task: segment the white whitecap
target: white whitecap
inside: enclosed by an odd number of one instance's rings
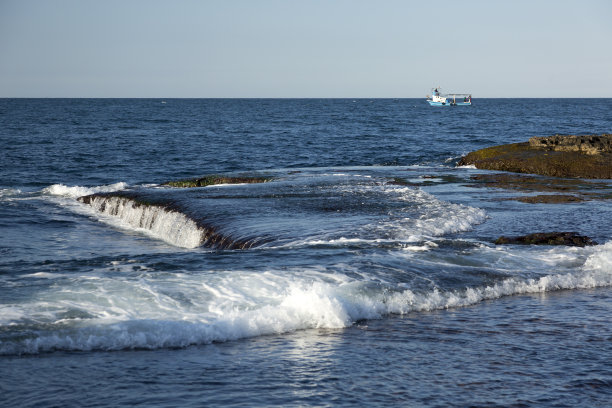
[[[22,192],[21,190],[12,188],[1,188],[0,191],[0,200],[5,198],[21,194]]]
[[[97,193],[112,192],[123,190],[127,188],[128,184],[124,182],[120,182],[108,185],[90,187],[78,186],[69,186],[62,184],[54,184],[43,189],[42,192],[52,196],[59,196],[63,197],[76,198]]]
[[[476,225],[483,223],[488,218],[485,210],[475,207],[452,203],[440,200],[433,195],[420,189],[401,187],[390,191],[399,195],[398,199],[406,201],[408,205],[405,213],[401,210],[391,213],[392,217],[389,221],[381,223],[378,228],[391,232],[399,239],[411,242],[419,241],[432,237],[437,237],[453,233],[469,231]],[[412,214],[412,208],[418,208],[418,214]]]
[[[528,279],[516,277],[504,279],[493,284],[460,289],[419,291],[373,281],[360,281],[343,274],[330,275],[317,269],[274,272],[218,271],[215,275],[179,274],[161,282],[156,279],[121,280],[102,277],[69,291],[58,289],[52,293],[43,294],[26,304],[6,306],[1,309],[2,325],[19,323],[21,319],[43,321],[60,326],[48,332],[40,331],[33,336],[0,342],[0,354],[19,354],[58,350],[117,350],[121,349],[179,347],[315,328],[345,328],[362,319],[380,318],[388,315],[462,307],[507,296],[612,286],[612,242],[592,248],[582,249],[578,255],[586,261],[582,266],[570,269],[569,273],[554,273]],[[69,310],[81,311],[73,319],[64,317]]]

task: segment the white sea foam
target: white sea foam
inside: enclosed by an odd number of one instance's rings
[[[326,245],[339,246],[362,245],[368,245],[386,243],[392,243],[396,241],[381,239],[350,238],[344,237],[338,237],[340,238],[320,239],[309,239],[298,242],[298,243],[293,242],[288,245],[292,247],[301,246],[311,246]]]
[[[219,272],[214,275],[177,274],[165,282],[151,278],[132,280],[99,277],[69,291],[57,287],[53,293],[43,294],[28,304],[4,306],[0,311],[0,326],[19,324],[20,319],[44,322],[57,328],[49,332],[37,331],[35,335],[0,341],[0,354],[21,354],[57,350],[112,350],[142,348],[178,347],[314,328],[340,328],[350,326],[357,320],[379,318],[387,315],[461,307],[507,296],[612,286],[612,242],[590,249],[583,249],[586,260],[583,265],[567,273],[555,273],[528,279],[515,277],[502,280],[494,284],[450,291],[434,290],[421,292],[370,281],[359,281],[340,274],[330,276],[316,270],[281,272]],[[69,314],[69,309],[81,312]]]
[[[442,236],[446,234],[469,231],[476,225],[483,223],[487,216],[483,209],[443,201],[420,189],[406,188],[399,188],[394,191],[403,200],[414,205],[406,210],[411,210],[415,207],[419,209],[417,214],[408,213],[403,215],[402,211],[394,212],[390,221],[379,226],[389,231],[393,231],[397,238],[406,240],[410,242],[419,241],[425,238]]]
[[[321,239],[305,240],[298,243],[294,242],[284,245],[290,247],[313,246],[327,246],[325,245],[334,246],[374,246],[387,245],[392,246],[398,244],[398,240],[382,239],[349,238],[341,237],[336,239]],[[418,245],[405,244],[407,243],[401,244],[401,249],[408,251],[419,252],[428,251],[438,246],[434,242],[430,241],[420,242]]]
[[[593,254],[589,256],[585,263],[583,268],[588,271],[592,273],[597,273],[603,276],[612,275],[612,240],[602,245],[596,246]]]
[[[93,187],[73,186],[68,186],[61,184],[55,184],[43,189],[43,193],[54,196],[76,198],[92,194],[106,192],[113,192],[123,190],[127,188],[128,184],[124,182],[120,182],[109,185],[97,186]]]
[[[21,194],[23,192],[22,191],[18,189],[8,188],[1,188],[0,191],[0,200],[3,200],[10,197]]]
[[[349,194],[365,194],[373,192],[380,195],[379,199],[393,204],[385,216],[377,217],[375,221],[366,225],[342,224],[339,229],[324,230],[319,234],[306,237],[297,237],[289,242],[283,244],[284,247],[300,247],[312,245],[330,245],[345,246],[349,245],[394,244],[419,243],[418,245],[406,246],[407,250],[423,251],[431,248],[420,244],[434,238],[453,233],[469,231],[476,225],[483,223],[487,218],[486,212],[482,209],[465,205],[452,203],[440,200],[433,195],[417,188],[388,185],[361,185],[359,186],[340,186],[340,190]]]
[[[119,228],[137,231],[179,247],[188,248],[194,248],[199,246],[203,243],[204,231],[195,222],[183,214],[158,206],[137,205],[134,201],[127,198],[117,197],[92,197],[90,203],[91,207],[95,212],[101,221]],[[82,212],[83,206],[79,204],[73,199],[98,193],[108,193],[126,190],[129,186],[125,181],[112,184],[92,187],[74,186],[67,186],[63,184],[54,184],[42,190],[43,194],[53,197],[62,205],[69,207],[78,212]]]
[[[59,277],[59,276],[63,276],[65,275],[55,273],[43,272],[39,272],[35,273],[22,275],[23,278],[38,278],[51,279],[55,279]]]
[[[417,252],[423,252],[428,251],[434,248],[438,247],[439,246],[435,243],[431,241],[427,241],[423,243],[421,244],[423,245],[405,245],[401,248],[406,251]]]
[[[422,235],[429,236],[441,236],[446,234],[467,231],[471,230],[474,226],[483,223],[486,219],[486,213],[484,210],[460,205],[453,205],[445,209],[448,211],[445,215],[429,215],[421,219],[415,221],[415,225],[420,231]]]
[[[115,224],[121,227],[139,230],[173,245],[185,248],[195,248],[203,244],[205,231],[197,225],[197,223],[183,214],[160,206],[148,205],[139,205],[129,198],[113,196],[109,197],[94,197],[90,199],[90,206],[99,213],[112,217],[102,218],[103,221],[110,222],[120,220],[120,222]]]
[[[455,161],[462,158],[464,156],[452,156],[447,158],[443,161],[446,163],[449,163],[453,161]]]

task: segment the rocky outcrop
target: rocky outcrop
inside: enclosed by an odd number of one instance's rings
[[[582,247],[587,246],[597,245],[597,243],[587,236],[580,235],[575,232],[551,232],[547,233],[536,233],[523,236],[513,237],[508,237],[502,236],[495,241],[496,245],[510,244],[531,245],[561,245]]]
[[[204,177],[174,181],[170,181],[162,184],[163,185],[173,187],[181,187],[185,188],[196,187],[203,187],[212,185],[227,184],[242,184],[263,183],[273,180],[269,177],[252,176],[238,177],[215,175],[204,176]]]
[[[527,142],[495,146],[471,152],[460,160],[458,165],[473,165],[480,169],[507,171],[511,172],[536,174],[555,177],[573,178],[612,179],[612,134],[601,134],[603,135],[569,136],[556,135],[548,137],[536,137]]]

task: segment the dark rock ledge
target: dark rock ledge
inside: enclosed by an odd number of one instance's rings
[[[272,180],[272,177],[250,176],[241,176],[237,177],[233,176],[211,175],[198,178],[173,181],[171,181],[161,184],[165,186],[186,188],[197,187],[202,187],[221,184],[241,184],[264,183]]]
[[[533,137],[527,142],[495,146],[471,152],[460,160],[458,165],[473,165],[480,169],[536,174],[555,177],[597,179],[612,179],[612,134],[603,134],[599,135],[557,135],[545,137]]]
[[[508,237],[502,236],[495,241],[496,245],[510,244],[531,245],[561,245],[582,247],[587,246],[597,245],[597,243],[587,236],[580,235],[575,232],[551,232],[547,233],[536,233],[523,236],[513,237]]]

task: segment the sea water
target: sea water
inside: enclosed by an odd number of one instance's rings
[[[607,199],[564,204],[527,204],[511,199],[529,193],[474,186],[473,177],[491,172],[455,165],[464,153],[487,146],[525,141],[533,135],[609,133],[612,128],[612,99],[475,99],[472,107],[432,107],[420,99],[0,99],[0,406],[609,406],[612,402],[612,204]],[[599,243],[591,247],[496,246],[496,237],[551,231],[577,231]],[[270,182],[181,189],[164,186],[163,182],[211,174],[267,177]],[[203,237],[210,227],[228,243],[249,243],[241,249],[213,245]],[[85,204],[78,198],[102,192],[104,200]],[[611,181],[593,180],[599,191],[610,191]]]

